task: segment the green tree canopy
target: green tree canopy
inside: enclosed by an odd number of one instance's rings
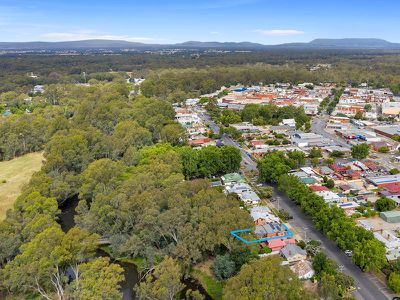
[[[399,293],[400,291],[400,274],[397,272],[393,272],[389,274],[388,285],[395,293]]]
[[[213,263],[213,270],[214,274],[218,281],[219,280],[227,279],[229,278],[234,274],[235,270],[235,262],[231,259],[229,254],[224,254],[226,255],[217,255]]]
[[[238,274],[228,280],[224,289],[223,299],[236,299],[240,300],[249,299],[247,300],[258,299],[314,299],[314,295],[309,293],[304,290],[302,285],[295,274],[293,274],[287,266],[280,266],[281,259],[276,256],[270,256],[259,260],[253,261],[248,264],[244,265]]]
[[[366,158],[369,154],[369,148],[368,144],[364,143],[356,145],[353,145],[351,149],[352,153],[352,157],[358,159],[362,159]]]
[[[139,299],[169,300],[173,300],[177,295],[183,288],[184,286],[181,281],[183,275],[181,269],[180,265],[175,260],[170,257],[165,257],[163,261],[159,265],[155,266],[154,270],[151,274],[147,275],[145,280],[139,283],[138,287],[136,289]]]
[[[385,197],[382,197],[377,200],[376,201],[374,205],[376,210],[380,212],[388,211],[392,210],[396,208],[396,202],[393,200],[389,198]]]

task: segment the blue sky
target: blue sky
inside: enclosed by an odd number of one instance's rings
[[[305,42],[317,38],[370,37],[382,38],[394,42],[400,42],[400,18],[398,14],[400,7],[400,0],[337,0],[333,1],[317,0],[174,0],[167,1],[155,0],[107,0],[0,0],[0,41],[58,41],[100,38],[111,39],[121,39],[149,43],[173,43],[191,40],[208,41],[248,41],[266,44],[275,44],[287,42]]]

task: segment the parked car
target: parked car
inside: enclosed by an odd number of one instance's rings
[[[345,250],[345,252],[344,252],[348,257],[352,257],[353,255],[353,251],[351,250]]]

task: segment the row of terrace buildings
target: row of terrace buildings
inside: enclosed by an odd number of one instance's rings
[[[400,112],[400,99],[394,96],[392,92],[388,89],[372,89],[365,87],[361,88],[346,88],[339,100],[332,115],[344,115],[350,117],[354,117],[357,113],[361,113],[365,118],[374,120],[381,114],[385,116],[397,116]]]

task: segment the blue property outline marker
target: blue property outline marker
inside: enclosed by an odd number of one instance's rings
[[[248,245],[251,244],[259,243],[267,241],[276,239],[280,239],[284,238],[291,237],[293,236],[293,232],[284,224],[281,225],[285,228],[285,229],[287,233],[281,236],[277,236],[262,238],[263,239],[252,240],[250,241],[245,239],[238,235],[240,233],[246,232],[250,232],[253,230],[250,228],[235,230],[231,231],[230,234],[234,237],[246,244]]]

